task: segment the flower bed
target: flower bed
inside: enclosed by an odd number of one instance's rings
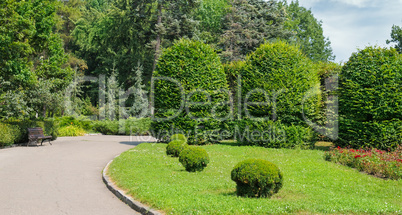
[[[399,146],[395,151],[389,152],[376,149],[361,149],[359,150],[343,148],[335,148],[328,152],[326,152],[324,156],[325,160],[348,166],[378,177],[384,178],[395,179],[395,180],[402,179],[402,146]]]

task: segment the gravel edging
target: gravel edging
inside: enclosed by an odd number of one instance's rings
[[[122,201],[128,205],[134,210],[144,215],[162,215],[161,213],[146,206],[130,197],[130,196],[126,195],[124,191],[119,189],[116,185],[116,184],[111,181],[109,176],[106,175],[108,169],[113,160],[111,160],[106,166],[103,170],[102,175],[102,177],[103,181],[108,189]]]

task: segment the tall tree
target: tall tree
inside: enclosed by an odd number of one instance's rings
[[[110,75],[109,69],[115,65],[118,72],[117,78],[125,90],[135,84],[135,75],[132,71],[137,67],[137,62],[142,62],[144,79],[146,82],[150,79],[161,49],[170,46],[174,40],[184,37],[193,37],[193,33],[197,27],[197,23],[193,20],[191,15],[193,10],[197,5],[197,1],[150,0],[116,0],[114,1],[104,1],[103,4],[95,7],[88,5],[82,9],[82,17],[76,22],[76,26],[72,34],[76,40],[79,47],[78,55],[86,60],[88,65],[88,75],[99,75],[101,74]],[[90,97],[97,97],[96,86],[92,87],[94,93]],[[92,1],[101,2],[98,0],[92,0]]]
[[[192,14],[194,9],[198,5],[196,0],[157,0],[157,20],[155,26],[156,39],[155,44],[155,51],[153,67],[153,71],[155,70],[156,64],[160,54],[162,47],[166,47],[171,45],[173,41],[181,38],[182,37],[187,37],[191,38],[198,24],[192,18]]]
[[[63,92],[72,80],[72,70],[65,65],[67,57],[64,52],[61,38],[55,31],[55,26],[57,22],[56,15],[56,11],[61,2],[54,0],[22,1],[12,0],[0,1],[0,52],[1,56],[0,67],[0,81],[2,81],[0,88],[0,105],[7,107],[13,106],[12,102],[6,98],[14,94],[18,98],[23,98],[26,110],[32,110],[31,118],[37,114],[45,117],[48,112],[49,108],[55,109],[61,106],[61,100],[56,98]],[[18,110],[13,117],[18,116]],[[7,117],[13,115],[7,114]]]
[[[312,11],[301,6],[299,4],[298,0],[291,2],[287,8],[288,20],[287,25],[289,29],[295,32],[295,36],[290,40],[300,45],[301,50],[311,59],[314,61],[330,61],[336,59],[332,51],[331,44],[328,38],[325,38],[323,34],[322,21],[318,21],[313,15]]]
[[[198,28],[195,32],[194,39],[201,41],[210,45],[217,49],[217,44],[221,35],[222,35],[223,29],[224,18],[227,14],[229,6],[228,0],[201,0],[198,7],[196,7],[193,15],[193,19],[199,22]]]
[[[402,27],[401,27],[394,25],[392,27],[391,36],[391,40],[386,40],[387,44],[394,43],[398,43],[395,45],[395,49],[397,49],[399,53],[401,53],[402,55]]]
[[[230,7],[224,22],[224,30],[219,43],[223,51],[222,56],[225,61],[232,61],[244,59],[247,54],[253,51],[266,41],[271,41],[277,39],[287,39],[292,36],[292,32],[284,28],[284,25],[287,19],[285,11],[278,2],[271,0],[267,1],[261,0],[230,0]]]

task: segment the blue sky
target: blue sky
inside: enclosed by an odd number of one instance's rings
[[[357,48],[363,48],[369,45],[377,45],[382,47],[386,46],[386,40],[390,38],[391,29],[393,24],[402,26],[402,0],[299,0],[300,5],[312,10],[315,17],[323,22],[324,35],[330,39],[334,54],[336,55],[335,62],[346,62],[353,52],[357,52]]]

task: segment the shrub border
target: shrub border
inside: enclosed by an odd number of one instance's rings
[[[108,189],[119,199],[129,206],[134,210],[144,215],[161,215],[163,214],[159,212],[150,208],[150,207],[146,206],[138,201],[135,200],[131,197],[125,194],[125,192],[117,187],[117,185],[111,181],[109,176],[106,174],[108,171],[110,165],[113,161],[115,159],[121,155],[119,155],[115,157],[115,158],[108,162],[108,163],[105,167],[102,172],[102,177],[103,181]]]

